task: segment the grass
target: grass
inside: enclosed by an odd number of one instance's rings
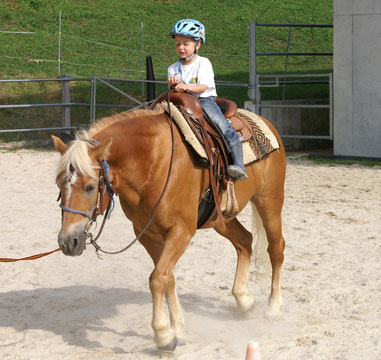
[[[0,4],[0,31],[27,31],[35,34],[22,34],[0,33],[0,79],[57,77],[58,73],[58,12],[62,10],[61,74],[90,78],[92,71],[98,76],[138,79],[142,78],[141,65],[141,24],[144,23],[144,55],[152,56],[156,79],[166,79],[166,67],[177,60],[173,41],[167,34],[178,19],[187,17],[200,19],[206,26],[206,44],[201,47],[200,54],[209,57],[213,64],[216,81],[249,83],[249,22],[300,23],[333,24],[333,0],[295,0],[291,2],[280,0],[207,0],[201,2],[193,0],[84,0],[80,1],[66,0],[49,1],[45,0],[3,0]],[[60,101],[61,89],[57,83],[43,84],[0,84],[0,104],[49,102]],[[290,48],[292,52],[310,51],[333,52],[333,29],[293,28]],[[27,122],[32,127],[42,122],[52,124],[60,121],[60,108],[40,109],[0,110],[0,128],[14,128]],[[257,31],[258,51],[287,51],[288,28],[259,27]],[[332,72],[332,57],[304,57],[289,57],[288,64],[288,73]],[[287,87],[286,98],[327,98],[328,86],[295,86]],[[258,73],[282,73],[285,69],[285,57],[258,57]],[[247,88],[218,86],[219,95],[230,98],[242,107],[244,101],[248,99]],[[100,86],[97,92],[97,102],[112,103],[126,103],[126,99],[114,92]],[[72,101],[88,102],[90,91],[89,83],[78,82],[72,86]],[[73,123],[86,123],[89,117],[88,108],[72,108]],[[120,87],[128,93],[141,96],[141,85],[125,84]],[[275,99],[282,97],[282,89],[267,89],[262,97]],[[98,116],[104,116],[116,110],[99,109]],[[11,138],[23,136],[40,136],[40,134],[13,134]],[[156,94],[165,91],[165,86],[157,86]],[[112,46],[102,46],[96,43],[108,44]]]
[[[381,160],[372,160],[357,158],[351,158],[329,157],[322,156],[320,157],[315,155],[313,156],[309,156],[305,154],[296,154],[291,152],[287,154],[288,158],[294,161],[310,161],[316,164],[326,165],[331,166],[335,166],[342,165],[346,166],[359,165],[369,167],[381,166]]]
[[[323,158],[316,157],[318,158],[307,158],[311,161],[317,164],[324,164],[332,166],[339,165],[359,165],[368,167],[381,166],[381,160],[377,161],[370,160],[352,159],[337,159]]]

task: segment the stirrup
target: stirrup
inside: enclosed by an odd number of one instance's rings
[[[227,172],[229,176],[230,176],[235,180],[244,180],[248,178],[246,171],[241,169],[239,166],[233,165],[229,165],[227,168]]]
[[[222,193],[221,200],[221,209],[225,218],[230,218],[234,217],[239,213],[239,209],[238,202],[237,202],[234,190],[234,182],[232,181],[227,181],[226,188]]]

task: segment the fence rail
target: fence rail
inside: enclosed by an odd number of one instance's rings
[[[31,128],[17,129],[0,129],[0,133],[32,132],[39,131],[68,131],[83,128],[88,126],[95,120],[96,108],[102,107],[109,108],[119,108],[130,109],[135,106],[129,105],[105,104],[96,102],[96,82],[100,81],[114,90],[129,98],[139,105],[143,104],[142,102],[133,97],[110,84],[111,82],[134,83],[143,83],[166,84],[166,81],[158,80],[123,79],[93,76],[88,78],[82,78],[65,76],[61,78],[37,79],[12,79],[0,80],[0,83],[57,82],[62,82],[62,102],[58,103],[32,104],[20,104],[0,105],[0,109],[13,109],[40,107],[62,107],[62,126],[58,127]],[[255,112],[259,114],[263,108],[329,108],[329,136],[323,136],[297,135],[285,134],[281,134],[284,138],[307,139],[333,139],[333,93],[332,74],[294,74],[290,75],[272,74],[257,74],[256,79],[256,95]],[[270,105],[264,105],[261,100],[261,88],[266,87],[275,87],[284,85],[301,84],[312,84],[310,83],[329,84],[330,91],[329,104],[325,105],[318,104],[314,105],[299,104],[283,105],[274,104]],[[69,84],[73,81],[80,81],[91,82],[91,102],[87,103],[71,102]],[[79,126],[71,126],[70,119],[70,109],[77,106],[90,107],[90,118],[89,123]],[[220,82],[215,83],[221,86],[245,87],[249,88],[249,84],[242,83]],[[300,77],[321,78],[327,77],[329,80],[280,80],[290,78],[302,78]],[[274,79],[272,80],[263,80],[261,79]]]
[[[80,129],[90,125],[91,122],[95,121],[96,113],[96,108],[117,108],[130,109],[136,107],[131,105],[105,104],[96,102],[96,83],[99,81],[109,87],[127,97],[138,105],[143,105],[144,103],[114,86],[109,83],[115,82],[124,83],[159,84],[168,84],[163,80],[153,80],[127,79],[103,77],[95,77],[95,76],[83,78],[77,77],[71,77],[66,74],[59,78],[31,79],[8,79],[0,80],[0,85],[3,83],[22,83],[45,82],[62,82],[62,102],[56,103],[15,104],[0,105],[0,109],[18,109],[27,108],[62,107],[62,126],[58,127],[31,128],[19,129],[0,129],[0,133],[32,132],[37,131],[64,131]],[[91,103],[70,102],[70,89],[69,84],[74,81],[91,82],[91,88],[90,93]],[[70,108],[78,106],[90,107],[90,120],[87,125],[77,126],[71,126],[70,117]],[[216,82],[217,85],[225,86],[246,87],[249,85],[244,83],[222,82]]]
[[[318,84],[328,83],[330,87],[329,105],[271,105],[271,107],[285,107],[304,108],[308,107],[325,108],[330,108],[330,133],[329,138],[332,139],[332,108],[333,104],[332,91],[332,76],[327,80],[288,80],[299,76],[294,74],[287,77],[288,56],[332,56],[331,52],[289,52],[289,47],[291,39],[291,29],[296,27],[305,28],[332,28],[334,25],[322,24],[288,24],[264,23],[250,22],[249,30],[250,32],[250,49],[248,54],[250,58],[249,79],[248,83],[216,82],[218,86],[241,87],[247,87],[250,101],[255,105],[256,112],[260,113],[261,109],[265,107],[261,102],[261,88],[266,87],[271,87],[282,86],[285,92],[285,85]],[[62,83],[62,102],[58,103],[42,104],[28,104],[0,105],[0,109],[19,108],[46,107],[53,107],[58,106],[62,107],[62,127],[31,129],[8,129],[0,130],[0,133],[34,131],[70,130],[78,128],[70,125],[70,108],[78,106],[83,106],[90,107],[90,122],[95,120],[96,109],[99,107],[132,108],[134,106],[124,105],[100,104],[96,103],[96,91],[97,81],[99,81],[125,96],[139,105],[142,105],[141,101],[133,97],[111,84],[113,82],[122,82],[141,83],[142,87],[142,95],[144,95],[144,84],[166,84],[165,80],[144,80],[144,60],[145,53],[144,48],[143,23],[141,23],[141,50],[134,50],[141,53],[141,79],[122,79],[103,77],[70,77],[66,75],[57,78],[39,79],[24,79],[0,80],[0,83],[25,82],[46,82],[53,81]],[[257,27],[270,27],[285,27],[289,28],[289,33],[287,51],[283,52],[257,52],[257,43],[256,32]],[[276,81],[266,80],[262,80],[272,76],[257,73],[257,56],[286,56],[285,75],[273,75]],[[82,81],[91,82],[91,103],[70,102],[70,81]],[[58,74],[62,71],[60,65],[66,62],[61,60],[61,36],[73,37],[61,33],[61,13],[59,17],[58,66]],[[108,47],[123,48],[117,46],[86,39],[81,40]],[[248,56],[241,54],[235,55],[223,54],[205,54],[209,56]],[[307,77],[319,77],[319,74],[300,74],[300,76]],[[0,31],[4,33],[14,33],[37,34],[39,33],[25,32]],[[285,136],[299,138],[299,135],[283,135]],[[131,49],[122,48],[126,51]]]

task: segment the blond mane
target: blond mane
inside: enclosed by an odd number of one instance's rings
[[[61,156],[56,169],[56,176],[64,172],[69,179],[71,176],[71,167],[75,169],[78,172],[85,176],[96,178],[96,174],[93,168],[93,164],[89,154],[89,147],[97,145],[92,140],[99,133],[114,124],[125,120],[143,116],[148,114],[155,115],[163,111],[149,110],[137,110],[133,111],[125,112],[108,117],[102,119],[94,123],[89,130],[85,131],[85,130],[78,131],[74,140],[70,144],[66,152]]]
[[[96,174],[92,166],[93,166],[91,158],[90,158],[88,149],[91,143],[91,138],[88,131],[79,131],[76,135],[75,141],[72,141],[66,152],[61,156],[57,166],[56,172],[56,176],[64,172],[69,179],[71,176],[71,167],[77,171],[85,176],[96,178]]]

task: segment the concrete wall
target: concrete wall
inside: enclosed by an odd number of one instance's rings
[[[334,146],[334,154],[352,156],[381,158],[381,0],[334,0]]]

